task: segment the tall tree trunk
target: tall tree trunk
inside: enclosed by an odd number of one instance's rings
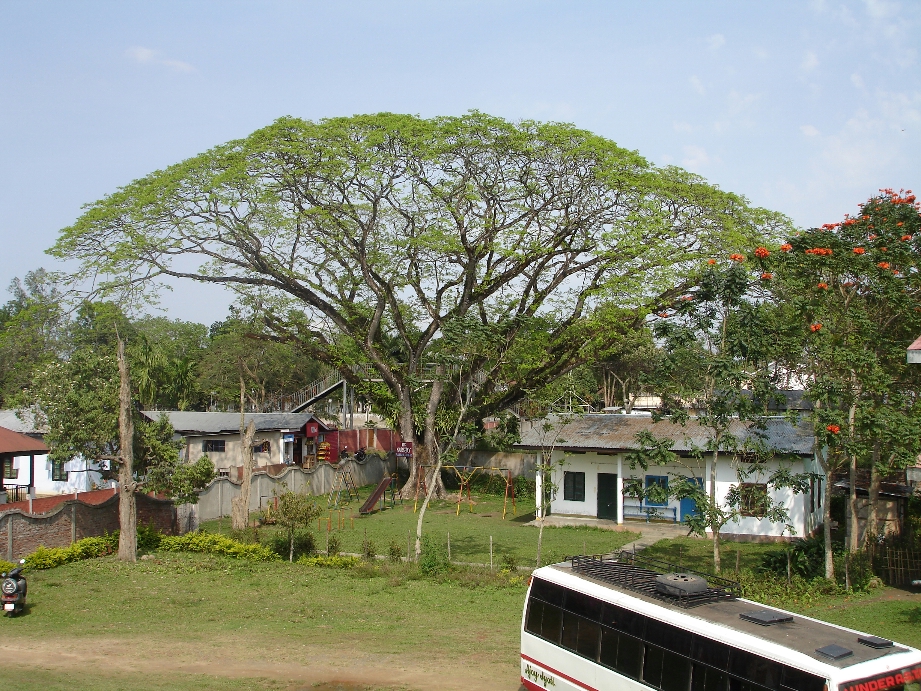
[[[714,569],[715,573],[719,574],[721,570],[721,557],[719,539],[721,525],[718,524],[718,509],[716,488],[717,486],[717,473],[718,451],[714,449],[710,472],[711,533],[712,540]],[[716,445],[718,450],[719,442],[717,439]]]
[[[830,459],[826,456],[825,451],[819,444],[819,435],[815,433],[813,450],[815,458],[824,474],[822,496],[825,575],[826,579],[831,580],[835,579],[832,542],[831,535],[831,468]],[[821,401],[815,401],[814,406],[817,412],[821,407]]]
[[[401,489],[399,493],[400,498],[406,500],[415,499],[417,480],[420,470],[422,454],[415,444],[415,427],[412,413],[410,396],[408,387],[404,387],[401,398],[401,409],[399,422],[401,441],[413,444],[413,456],[407,460],[409,471],[409,476],[407,481]]]
[[[849,494],[848,501],[849,511],[847,531],[848,533],[848,552],[857,552],[859,545],[859,528],[857,498],[857,456],[852,451],[849,455]],[[849,433],[854,435],[854,427],[856,415],[856,403],[852,403],[849,410]]]
[[[119,396],[119,441],[120,455],[118,472],[120,489],[119,496],[119,543],[118,558],[123,561],[135,562],[137,558],[137,522],[135,493],[136,485],[133,475],[133,448],[134,432],[131,405],[131,390],[129,369],[125,354],[125,344],[119,336],[117,344],[117,357],[120,381]]]
[[[252,419],[247,427],[245,423],[245,383],[241,373],[240,378],[240,428],[241,462],[243,469],[243,475],[240,495],[232,500],[232,529],[237,530],[245,530],[248,525],[248,520],[251,490],[251,484],[254,458],[252,446],[255,435],[255,426]]]
[[[878,527],[878,505],[881,480],[881,476],[878,470],[878,466],[880,454],[880,443],[876,442],[873,449],[871,464],[871,474],[869,490],[869,497],[867,521],[865,535],[865,544],[871,555],[875,553],[875,548],[879,532]]]

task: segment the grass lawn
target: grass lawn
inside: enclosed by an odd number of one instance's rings
[[[538,528],[526,524],[534,519],[535,500],[519,500],[517,516],[513,515],[510,501],[506,518],[502,519],[503,497],[479,496],[471,513],[465,504],[456,516],[456,503],[451,501],[432,501],[427,510],[423,531],[446,545],[449,532],[452,560],[483,564],[489,562],[490,535],[493,537],[494,563],[498,565],[505,559],[513,559],[518,565],[531,566],[536,563]],[[339,511],[324,513],[321,530],[315,522],[311,529],[315,536],[317,549],[324,550],[327,518],[331,515],[332,532],[340,537],[342,552],[361,553],[365,534],[374,544],[377,554],[386,554],[390,544],[394,543],[405,556],[409,536],[414,544],[418,514],[413,511],[413,502],[409,501],[365,516],[358,514],[358,507],[374,488],[370,486],[360,489],[362,500],[353,502],[342,513],[345,529],[339,530]],[[610,552],[639,537],[638,533],[626,531],[613,531],[589,527],[544,527],[542,563],[553,563],[573,554]],[[230,518],[203,523],[202,529],[212,532],[230,533]],[[326,497],[317,497],[321,505],[325,505]],[[266,526],[263,531],[275,530],[272,526]]]
[[[660,541],[648,547],[643,551],[643,555],[678,564],[686,568],[712,573],[714,569],[712,540],[696,538],[675,538]],[[725,576],[731,578],[736,569],[737,553],[740,570],[752,570],[760,564],[762,556],[767,552],[782,549],[780,545],[768,543],[744,543],[720,540],[722,571]]]

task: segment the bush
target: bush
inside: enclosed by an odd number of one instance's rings
[[[98,537],[91,537],[83,539],[66,548],[47,548],[40,546],[31,554],[26,557],[26,568],[38,570],[53,568],[76,561],[104,556],[118,551],[118,532]]]
[[[738,577],[741,587],[743,597],[768,605],[788,608],[793,604],[801,606],[812,606],[828,598],[843,594],[844,590],[835,583],[824,578],[816,578],[809,580],[794,574],[789,585],[786,580],[786,576],[781,577],[767,573],[741,572]]]
[[[392,539],[388,547],[388,556],[390,561],[394,563],[398,563],[402,561],[403,557],[403,547],[396,539]]]
[[[294,536],[294,559],[296,560],[302,556],[311,556],[315,551],[315,543],[313,534],[307,530],[297,530]],[[267,547],[286,561],[289,557],[290,551],[290,547],[287,535],[283,532],[273,532],[265,543]]]
[[[345,569],[359,566],[363,561],[359,558],[354,556],[336,555],[331,556],[318,555],[307,557],[305,556],[298,559],[297,563],[303,565]]]
[[[16,565],[10,562],[0,559],[0,573],[7,573],[16,567]]]
[[[159,547],[160,551],[173,552],[179,552],[184,551],[206,553],[263,562],[278,561],[280,557],[270,549],[262,545],[242,543],[222,535],[200,532],[196,532],[178,536],[163,536]]]
[[[327,544],[327,556],[334,556],[338,555],[341,550],[341,543],[340,538],[336,535],[332,533],[328,533]]]
[[[501,558],[500,563],[503,570],[513,573],[517,572],[519,565],[518,560],[513,554],[504,554]]]
[[[374,543],[371,539],[366,536],[363,541],[362,546],[362,556],[365,560],[370,561],[374,561],[376,557],[376,548]]]
[[[793,543],[787,549],[779,550],[773,550],[764,554],[761,565],[757,571],[764,573],[769,573],[786,578],[787,572],[787,553],[790,553],[791,574],[807,579],[823,577],[825,572],[824,561],[824,539],[820,536]]]
[[[162,535],[153,525],[142,525],[137,526],[137,549],[143,551],[155,551],[159,547]]]
[[[429,535],[425,534],[422,539],[420,560],[419,561],[419,568],[422,573],[429,576],[441,575],[447,572],[451,569],[451,565],[447,553],[446,547]]]
[[[230,536],[232,540],[246,544],[260,544],[260,533],[258,528],[254,526],[249,526],[243,529],[230,529]]]

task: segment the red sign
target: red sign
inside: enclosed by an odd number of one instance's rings
[[[413,455],[413,446],[412,442],[400,442],[396,448],[395,455],[398,457],[402,457],[411,458]]]
[[[318,432],[318,425],[314,423],[315,424],[306,424],[306,436],[316,436]]]

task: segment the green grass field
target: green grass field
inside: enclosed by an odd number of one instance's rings
[[[450,534],[452,560],[482,564],[489,563],[490,535],[493,539],[494,564],[501,564],[504,558],[510,558],[522,566],[533,566],[536,562],[538,528],[526,524],[534,519],[534,500],[519,500],[516,517],[509,502],[506,519],[502,519],[503,497],[477,496],[473,513],[463,504],[458,516],[456,511],[457,503],[450,501],[432,501],[425,514],[424,531],[446,546]],[[342,511],[342,522],[346,528],[340,530],[339,511],[325,511],[322,521],[311,526],[318,549],[325,549],[327,522],[331,524],[333,533],[340,537],[343,552],[361,553],[365,535],[372,541],[378,554],[386,554],[392,541],[405,555],[408,541],[414,542],[418,516],[411,501],[364,516],[358,514],[358,508],[373,488],[360,488],[361,500],[355,500]],[[624,531],[613,531],[587,527],[544,528],[542,563],[553,563],[573,554],[610,552],[637,538],[639,533]],[[230,533],[230,518],[203,523],[202,529],[212,532]],[[264,534],[275,530],[271,525],[261,529]],[[317,497],[322,507],[326,505],[326,497]]]

